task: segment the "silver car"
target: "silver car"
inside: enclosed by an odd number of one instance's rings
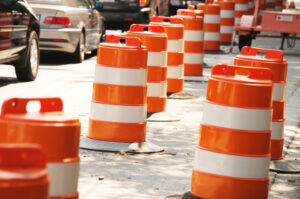
[[[70,53],[73,53],[72,57],[74,61],[79,63],[84,60],[85,53],[89,51],[96,51],[98,45],[104,34],[104,28],[103,21],[100,14],[92,1],[88,0],[28,0],[29,3],[39,19],[41,28],[40,35],[40,51],[58,51]]]

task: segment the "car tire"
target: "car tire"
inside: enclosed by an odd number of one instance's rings
[[[15,70],[17,77],[18,81],[34,81],[38,73],[38,71],[40,60],[39,41],[36,31],[31,31],[29,35],[28,44],[27,50],[25,52],[22,58],[15,65]],[[23,65],[25,62],[25,67],[20,65]]]
[[[240,51],[244,46],[251,46],[252,40],[252,39],[251,35],[239,35],[239,47]]]
[[[80,37],[76,50],[73,54],[73,59],[75,63],[82,63],[85,57],[85,38],[83,32],[82,34],[81,32]]]

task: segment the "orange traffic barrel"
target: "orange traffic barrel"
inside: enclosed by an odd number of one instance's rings
[[[48,174],[46,168],[46,158],[40,147],[38,145],[28,144],[0,144],[0,187],[0,199],[48,199],[49,179]]]
[[[97,64],[95,70],[95,78],[93,86],[93,92],[88,131],[88,135],[81,140],[80,147],[86,149],[105,151],[125,151],[148,152],[160,151],[162,149],[158,147],[154,148],[146,140],[147,90],[147,50],[139,38],[115,36],[116,35],[107,35],[105,43],[101,43],[98,48]]]
[[[285,99],[286,81],[287,71],[287,67],[288,63],[283,57],[283,53],[278,50],[274,50],[264,49],[249,47],[243,47],[241,51],[241,55],[236,56],[235,61],[234,60],[235,65],[246,66],[258,67],[263,68],[267,68],[271,69],[273,73],[273,77],[272,79],[274,87],[273,92],[273,104],[272,127],[271,150],[271,159],[282,159],[283,148],[284,140],[284,113],[286,100]],[[259,55],[260,53],[264,53],[264,55]]]
[[[168,37],[167,50],[168,51],[167,58],[167,93],[175,93],[183,91],[184,83],[184,71],[183,60],[184,56],[183,52],[184,48],[184,30],[183,21],[181,18],[171,17],[167,17],[155,16],[150,18],[151,24],[163,26]]]
[[[268,195],[268,185],[269,179],[268,174],[270,159],[271,116],[272,112],[271,102],[272,98],[272,72],[268,69],[264,69],[249,67],[242,67],[223,65],[215,65],[212,70],[208,83],[206,101],[204,105],[202,123],[201,123],[199,140],[195,155],[195,162],[192,174],[191,195],[198,198],[246,199],[254,199],[252,198],[266,199]]]
[[[2,106],[2,112],[0,118],[0,130],[1,134],[0,139],[0,143],[28,143],[39,144],[45,152],[47,160],[47,169],[51,180],[49,193],[50,199],[66,198],[71,199],[78,199],[78,195],[77,188],[79,172],[79,149],[80,123],[78,119],[63,113],[63,104],[60,98],[13,98],[5,101]],[[40,112],[35,112],[27,111],[27,108],[31,103],[40,103]]]
[[[235,0],[235,25],[239,25],[240,23],[240,22],[242,15],[247,15],[248,13],[248,0]]]
[[[182,17],[184,22],[184,75],[187,76],[202,76],[203,74],[204,46],[204,42],[203,17],[201,16],[197,16],[197,14],[191,10],[180,10],[177,14],[178,17]]]
[[[221,6],[217,4],[213,4],[208,3],[204,4],[199,4],[197,5],[197,9],[205,11],[204,12],[204,50],[211,51],[219,51],[220,49],[220,14]]]
[[[130,30],[127,34],[127,36],[136,37],[140,38],[143,45],[145,45],[148,51],[147,68],[148,68],[147,91],[147,112],[155,113],[158,112],[163,112],[166,110],[167,92],[167,43],[168,37],[164,30],[163,26],[155,25],[142,25],[134,24],[130,26]]]
[[[220,6],[220,40],[221,44],[230,44],[232,39],[232,35],[234,30],[234,11],[235,3],[232,1],[219,1],[218,3]]]

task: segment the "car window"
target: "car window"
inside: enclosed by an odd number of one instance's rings
[[[84,0],[77,0],[78,2],[78,7],[81,8],[91,8],[91,6],[88,1]]]

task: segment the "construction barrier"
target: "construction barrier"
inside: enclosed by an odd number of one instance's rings
[[[235,0],[235,25],[239,25],[241,20],[242,15],[247,15],[248,13],[248,0]]]
[[[1,134],[0,139],[0,143],[28,143],[39,144],[45,152],[47,160],[47,169],[51,180],[49,193],[50,199],[60,199],[64,198],[73,199],[78,199],[78,195],[77,188],[79,172],[79,149],[80,123],[78,119],[63,113],[63,104],[61,98],[13,98],[5,101],[2,106],[2,112],[0,118],[0,130]],[[27,109],[27,105],[35,102],[40,104],[40,111],[36,113],[28,112]]]
[[[204,47],[204,43],[203,18],[202,16],[197,16],[197,14],[191,10],[178,10],[177,14],[178,17],[182,17],[183,18],[184,26],[184,75],[187,76],[202,76],[203,74]]]
[[[213,51],[219,51],[220,49],[220,6],[221,5],[205,3],[207,4],[198,4],[197,9],[205,11],[204,12],[204,50]]]
[[[217,65],[213,67],[208,83],[206,101],[204,105],[203,115],[198,145],[195,155],[195,162],[192,176],[191,195],[195,198],[251,199],[255,198],[266,199],[268,195],[268,184],[269,180],[268,175],[270,155],[271,119],[272,109],[271,105],[272,95],[272,74],[270,70],[250,67],[240,67],[224,65]]]
[[[234,30],[234,11],[235,3],[232,1],[219,1],[218,3],[220,6],[220,40],[221,44],[230,44],[232,39],[232,35]]]
[[[241,51],[241,55],[236,56],[235,61],[234,60],[235,65],[246,66],[258,67],[263,68],[268,68],[272,70],[273,74],[272,80],[274,85],[273,94],[273,101],[272,106],[273,108],[272,123],[271,152],[271,159],[282,159],[283,148],[284,140],[284,113],[286,100],[285,99],[286,82],[287,68],[288,63],[283,57],[283,53],[278,50],[272,50],[264,49],[249,47],[243,47]],[[259,53],[264,53],[264,56],[259,56]]]
[[[0,199],[48,199],[49,180],[46,168],[46,158],[40,147],[36,145],[18,144],[0,144],[0,186]]]
[[[160,151],[162,148],[152,149],[146,141],[146,126],[147,104],[147,50],[139,38],[125,37],[111,35],[107,35],[105,43],[101,43],[98,48],[98,52],[97,63],[95,71],[95,79],[93,89],[93,93],[89,123],[87,138],[82,139],[80,148],[105,151],[125,151],[148,152]],[[161,60],[153,60],[152,62],[156,63]]]
[[[151,24],[163,26],[168,37],[167,50],[168,52],[167,57],[167,93],[173,93],[182,92],[184,85],[184,68],[183,64],[184,52],[183,54],[184,46],[184,30],[183,21],[181,18],[171,17],[165,17],[155,16],[150,18]]]
[[[167,90],[167,40],[168,38],[162,26],[154,25],[142,25],[135,24],[131,25],[130,30],[126,35],[132,37],[137,37],[141,39],[143,45],[145,45],[148,51],[148,55],[147,66],[148,70],[147,89],[147,112],[155,113],[158,112],[163,112],[166,110]]]

